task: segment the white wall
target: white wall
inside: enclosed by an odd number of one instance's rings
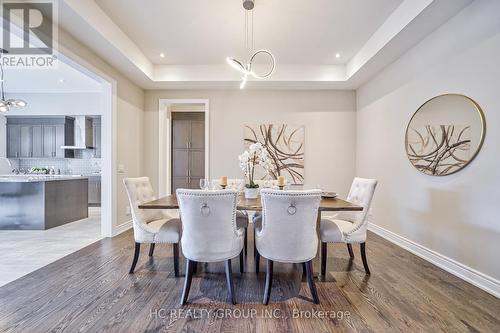
[[[500,0],[477,0],[421,42],[357,91],[357,175],[376,178],[380,181],[373,203],[373,221],[377,225],[484,274],[495,279],[500,279],[500,224],[498,199],[500,195],[500,161],[498,148],[500,140],[500,18]],[[475,160],[463,170],[453,175],[442,177],[433,177],[422,174],[412,167],[405,154],[404,138],[406,125],[417,108],[431,97],[448,92],[465,94],[477,101],[485,113],[487,130],[484,146]]]
[[[158,100],[165,98],[180,99],[184,98],[195,99],[209,99],[210,107],[210,171],[212,179],[224,175],[241,178],[243,173],[239,170],[237,157],[243,150],[243,124],[274,123],[272,122],[305,125],[305,186],[312,187],[320,185],[343,194],[347,192],[354,175],[355,157],[355,95],[353,91],[249,91],[231,90],[191,91],[171,90],[169,91],[146,91],[145,99],[144,166],[145,175],[150,176],[154,187],[158,191]]]
[[[9,116],[16,115],[22,116],[27,115],[97,115],[101,114],[102,108],[102,93],[85,93],[80,93],[17,93],[9,94],[9,98],[21,98],[28,102],[28,105],[24,108],[12,108],[8,114]]]

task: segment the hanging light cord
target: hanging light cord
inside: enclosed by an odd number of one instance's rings
[[[245,87],[248,77],[251,76],[258,79],[264,79],[270,77],[274,71],[276,66],[276,61],[273,54],[269,51],[264,49],[260,49],[254,52],[254,37],[255,33],[254,26],[254,11],[252,5],[252,9],[247,9],[244,4],[245,11],[244,12],[245,17],[244,28],[244,32],[245,36],[244,45],[245,50],[250,54],[250,58],[247,63],[244,62],[232,57],[227,57],[226,60],[229,65],[243,74],[242,80],[240,86],[240,90]],[[252,66],[257,55],[267,55],[269,58],[271,67],[269,71],[263,74],[258,74],[253,71]]]
[[[254,48],[254,10],[245,10],[245,22],[244,26],[245,34],[245,49],[248,51],[253,52]],[[250,11],[250,16],[249,14]]]
[[[254,48],[254,10],[252,10],[251,13],[251,52],[253,52]]]

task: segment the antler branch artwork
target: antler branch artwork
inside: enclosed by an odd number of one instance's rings
[[[406,147],[409,160],[417,169],[426,174],[433,175],[446,175],[454,172],[465,166],[468,162],[470,157],[471,137],[471,130],[470,126],[456,125],[426,125],[421,127],[408,129],[406,140]]]
[[[279,176],[285,176],[291,184],[303,184],[304,180],[304,126],[293,126],[285,124],[262,124],[260,125],[245,125],[244,140],[245,148],[254,143],[259,142],[267,149],[272,161],[272,166],[269,172],[270,176],[275,180]],[[259,179],[265,178],[267,174],[261,167],[258,172]]]

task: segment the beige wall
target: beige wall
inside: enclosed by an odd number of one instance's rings
[[[143,168],[146,175],[151,177],[154,187],[158,191],[158,99],[210,99],[210,176],[215,179],[223,175],[242,178],[242,174],[239,169],[237,157],[243,150],[243,125],[248,123],[253,124],[275,122],[305,125],[305,186],[310,187],[320,186],[346,194],[354,175],[355,155],[355,93],[351,91],[286,91],[224,90],[192,91],[173,90],[169,91],[146,91],[145,98],[144,164]]]
[[[498,256],[500,252],[500,229],[498,199],[500,195],[500,163],[498,147],[500,140],[500,101],[499,97],[500,71],[498,64],[500,53],[500,22],[497,17],[500,10],[500,1],[476,1],[429,36],[422,42],[358,90],[357,134],[357,173],[361,176],[374,177],[380,181],[374,200],[373,217],[375,224],[460,263],[496,279],[500,279],[500,266]],[[433,177],[419,173],[409,162],[405,153],[404,139],[406,126],[412,115],[419,106],[431,97],[448,92],[461,93],[473,98],[481,105],[486,117],[487,131],[483,147],[476,159],[462,171],[446,177]]]
[[[129,221],[132,217],[125,214],[128,201],[122,182],[123,177],[135,177],[143,174],[141,158],[143,146],[143,120],[144,90],[132,82],[85,46],[77,41],[65,31],[60,29],[59,34],[59,44],[63,49],[67,49],[114,80],[116,81],[116,105],[117,109],[116,130],[117,157],[116,166],[123,165],[124,169],[124,173],[117,174],[116,179],[117,202],[116,203],[117,225]]]
[[[135,101],[131,103],[123,98],[118,98],[117,103],[118,110],[117,123],[117,168],[124,167],[124,172],[117,175],[117,219],[118,223],[122,223],[131,220],[131,216],[126,214],[126,208],[129,204],[123,183],[123,179],[127,177],[138,177],[143,175],[142,163],[141,156],[144,149],[143,136],[143,123],[144,115],[142,103],[144,94],[142,90],[131,89],[129,97],[130,99],[134,93],[133,97]]]

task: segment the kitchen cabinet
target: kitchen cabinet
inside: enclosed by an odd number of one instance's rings
[[[21,126],[19,125],[9,125],[8,123],[7,128],[7,157],[10,158],[16,158],[20,157],[20,153],[21,139],[20,132]]]
[[[39,125],[27,125],[7,124],[7,157],[12,158],[42,157],[42,127]]]
[[[94,120],[92,127],[93,127],[93,136],[94,158],[101,158],[101,124],[98,120]]]
[[[21,125],[20,128],[20,157],[42,157],[42,148],[41,144],[42,140],[42,130],[41,126]]]
[[[60,148],[65,144],[65,125],[61,124],[56,125],[43,125],[43,157],[52,157],[62,158],[66,157],[65,150]]]
[[[87,200],[88,180],[80,177],[60,177],[56,178],[46,177],[30,180],[26,177],[10,176],[0,180],[0,230],[44,230],[89,217],[88,216],[88,204]]]
[[[50,158],[51,158],[55,157],[56,141],[55,142],[56,132],[56,127],[52,125],[44,125],[43,128],[43,157]]]
[[[74,152],[70,150],[61,149],[61,146],[68,145],[72,145],[74,141],[74,119],[70,117],[46,117],[34,118],[18,116],[11,117],[7,117],[7,158],[69,158],[74,157]]]
[[[31,157],[42,157],[43,153],[43,127],[40,125],[35,125],[31,126],[31,143],[32,141],[31,150]]]
[[[101,205],[101,178],[99,177],[90,176],[89,178],[88,185],[89,186],[88,191],[88,206],[95,207],[100,207]]]
[[[178,188],[190,188],[195,189],[199,188],[200,179],[205,178],[205,129],[204,114],[196,112],[172,112],[172,163],[172,194]]]
[[[32,153],[32,143],[31,126],[27,125],[24,125],[20,127],[20,137],[21,135],[20,142],[21,145],[20,150],[20,157],[31,157]]]
[[[70,126],[66,131],[67,124],[60,124],[56,125],[55,132],[56,130],[55,137],[55,157],[59,158],[72,157],[74,156],[74,152],[63,149],[60,147],[69,143],[72,144],[74,143],[74,139],[73,128]],[[68,131],[70,131],[71,140],[68,140]]]

